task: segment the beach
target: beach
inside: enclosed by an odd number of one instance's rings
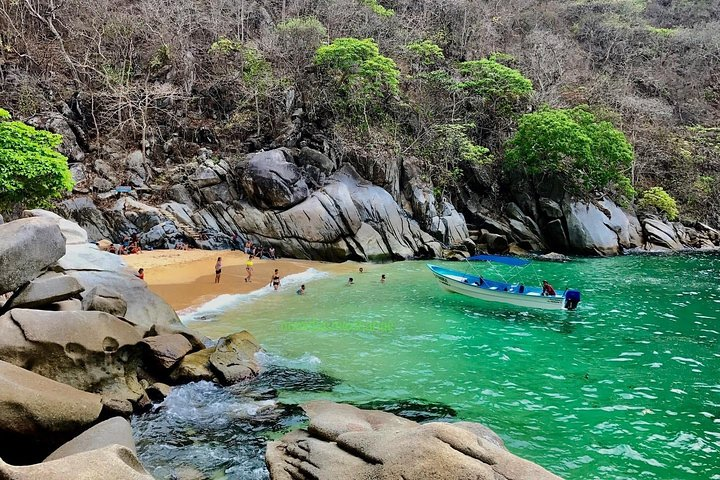
[[[354,262],[346,262],[342,264],[315,261],[291,259],[253,259],[253,270],[252,282],[245,282],[247,254],[238,250],[208,251],[210,250],[162,250],[144,251],[139,254],[122,256],[123,260],[136,272],[139,268],[144,268],[145,280],[152,291],[159,295],[177,311],[200,305],[222,294],[240,294],[249,293],[269,285],[275,268],[279,270],[280,277],[300,273],[312,268],[323,271],[353,274],[358,270],[358,264]],[[214,267],[218,257],[222,257],[222,271],[220,283],[214,284]]]

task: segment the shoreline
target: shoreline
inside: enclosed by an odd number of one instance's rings
[[[282,279],[289,275],[299,274],[311,269],[329,273],[351,273],[358,270],[360,264],[353,262],[336,263],[293,259],[253,259],[253,275],[250,283],[244,281],[246,274],[245,264],[249,256],[240,250],[153,250],[121,257],[135,273],[139,268],[144,268],[145,280],[150,290],[160,296],[178,313],[199,307],[222,295],[249,294],[268,286],[274,271],[277,268]],[[214,266],[218,256],[222,258],[222,271],[220,283],[214,284]]]

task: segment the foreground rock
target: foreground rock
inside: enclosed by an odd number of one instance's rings
[[[30,463],[42,460],[47,454],[97,421],[102,409],[101,396],[87,393],[49,379],[6,362],[0,360],[0,448],[4,460],[15,464]],[[15,477],[4,477],[0,473],[0,478],[17,478]],[[40,476],[33,478],[45,478]]]
[[[361,410],[355,407],[319,400],[303,406],[311,421],[307,429],[289,433],[277,441],[269,443],[266,452],[266,461],[272,480],[291,480],[306,479],[329,480],[333,479],[356,480],[366,479],[383,480],[411,479],[416,480],[550,480],[559,478],[535,464],[513,455],[504,448],[495,434],[479,425],[466,423],[457,424],[437,423],[419,424],[384,412]]]
[[[148,474],[133,452],[127,448],[119,445],[111,445],[104,448],[76,454],[56,460],[27,466],[11,466],[0,460],[0,478],[7,480],[70,480],[153,480],[152,476]]]
[[[57,312],[22,309],[14,309],[0,317],[0,359],[30,370],[45,377],[70,385],[81,390],[97,393],[109,398],[136,402],[143,394],[143,390],[137,379],[137,370],[140,360],[140,334],[129,324],[104,312]]]
[[[119,417],[113,417],[90,428],[57,449],[43,461],[48,462],[80,453],[86,452],[103,448],[113,445],[120,445],[130,450],[133,454],[137,454],[131,426],[129,422],[123,418]]]
[[[0,225],[0,294],[14,290],[37,277],[46,269],[65,254],[65,240],[57,223],[50,219],[31,218],[18,220]]]

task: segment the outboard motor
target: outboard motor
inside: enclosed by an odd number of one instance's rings
[[[565,292],[565,303],[564,307],[569,310],[575,310],[581,299],[581,295],[579,291],[570,289]]]

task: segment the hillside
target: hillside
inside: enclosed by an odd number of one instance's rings
[[[324,0],[161,2],[155,1],[3,0],[0,7],[0,104],[16,117],[51,129],[61,113],[79,142],[64,148],[71,161],[85,164],[76,177],[103,180],[75,193],[98,194],[117,184],[136,184],[149,204],[165,202],[174,177],[165,173],[206,155],[219,160],[274,148],[313,148],[339,165],[345,162],[396,198],[403,181],[388,182],[395,163],[411,164],[433,186],[436,197],[449,199],[470,223],[477,223],[475,204],[490,210],[525,191],[563,189],[563,179],[521,178],[506,169],[506,142],[516,130],[521,115],[544,107],[570,108],[582,105],[600,120],[608,120],[623,132],[634,148],[634,160],[625,173],[638,193],[659,185],[678,201],[682,221],[720,225],[720,0],[677,0],[551,1],[529,0],[487,1]],[[337,58],[320,57],[318,48],[338,38],[374,39],[378,46],[366,70],[343,69]],[[531,90],[500,90],[473,80],[481,59],[500,71],[531,80]],[[150,167],[140,186],[124,159],[135,150]],[[605,189],[622,205],[632,201],[611,185]]]

